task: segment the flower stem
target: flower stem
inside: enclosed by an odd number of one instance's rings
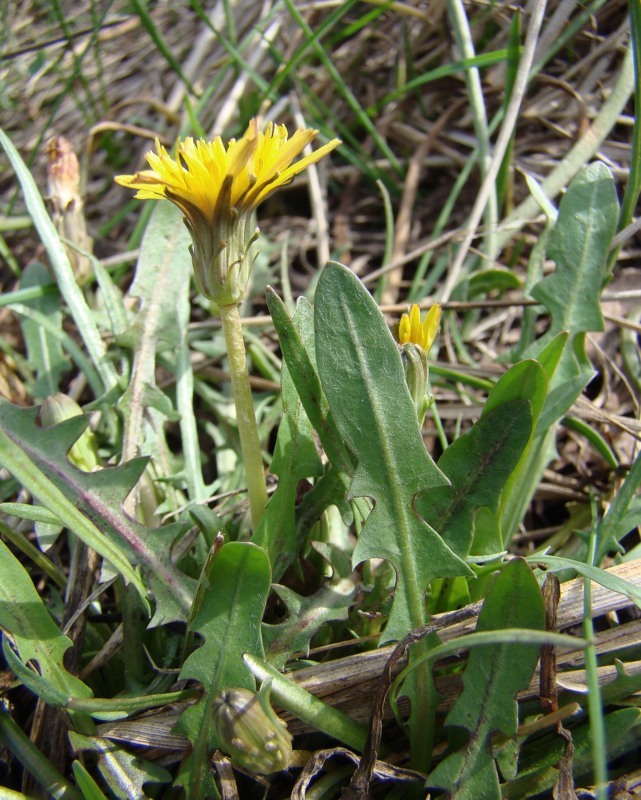
[[[231,377],[232,392],[236,410],[242,453],[246,476],[252,523],[252,527],[255,531],[262,516],[267,500],[267,494],[263,462],[256,422],[246,359],[246,354],[238,305],[219,306],[226,345]]]

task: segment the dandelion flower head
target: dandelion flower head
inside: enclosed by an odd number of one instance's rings
[[[145,155],[150,168],[131,175],[119,175],[114,180],[119,184],[136,191],[135,197],[141,199],[168,199],[182,211],[193,241],[192,256],[197,284],[204,294],[219,303],[227,304],[238,303],[244,295],[252,265],[249,249],[258,234],[252,226],[252,214],[258,206],[279,188],[291,182],[295,176],[340,145],[340,140],[334,139],[310,154],[294,161],[316,137],[319,131],[311,129],[298,129],[289,137],[286,127],[267,122],[263,131],[254,118],[241,139],[230,139],[226,145],[219,136],[211,141],[186,139],[177,143],[175,158],[156,140],[156,151]]]

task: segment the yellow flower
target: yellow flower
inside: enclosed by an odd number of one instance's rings
[[[241,140],[230,139],[226,146],[219,136],[210,142],[189,138],[178,142],[176,158],[172,158],[163,146],[156,142],[156,152],[147,153],[146,158],[151,169],[116,177],[116,183],[136,190],[138,199],[169,199],[183,212],[193,243],[191,251],[197,285],[203,294],[224,306],[239,304],[245,295],[253,262],[249,251],[259,232],[252,225],[252,214],[259,205],[280,187],[289,183],[299,173],[338,146],[341,140],[335,139],[298,161],[293,161],[317,135],[318,131],[311,129],[299,129],[289,139],[286,127],[268,122],[263,132],[254,118]]]
[[[437,302],[430,309],[423,322],[421,322],[419,305],[413,304],[408,313],[403,313],[398,327],[398,340],[401,345],[409,343],[419,345],[428,353],[438,333],[441,317],[441,307]]]
[[[413,304],[408,313],[403,314],[399,323],[395,327],[394,332],[399,343],[399,348],[405,375],[405,380],[416,409],[418,421],[421,426],[426,412],[433,400],[432,396],[429,392],[429,375],[428,354],[438,333],[441,316],[441,308],[439,304],[432,305],[423,322],[421,322],[419,305]]]

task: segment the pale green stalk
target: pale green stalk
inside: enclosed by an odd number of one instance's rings
[[[183,341],[177,353],[176,362],[177,377],[176,384],[176,399],[178,410],[180,414],[180,426],[185,464],[185,476],[189,497],[192,502],[201,503],[207,499],[208,494],[203,477],[198,442],[198,433],[194,414],[193,397],[194,381],[190,358],[189,348],[187,342]]]
[[[267,493],[261,448],[257,428],[247,365],[246,353],[238,305],[228,305],[219,308],[228,356],[233,398],[235,405],[243,460],[245,469],[252,524],[254,531],[262,516],[267,500]]]
[[[359,753],[363,751],[366,743],[368,730],[365,725],[354,722],[349,716],[318,698],[282,674],[267,662],[249,654],[245,654],[243,661],[257,680],[262,683],[271,680],[271,698],[279,705],[300,719],[317,729],[326,733]]]
[[[16,723],[7,710],[3,706],[0,710],[0,742],[7,746],[9,751],[47,792],[53,797],[63,800],[81,800],[81,795],[49,761]],[[3,790],[1,796],[5,796]]]

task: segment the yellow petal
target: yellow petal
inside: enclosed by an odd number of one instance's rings
[[[399,325],[398,332],[398,338],[400,344],[407,344],[410,340],[410,324],[408,315],[404,313],[401,318]]]
[[[420,317],[420,311],[418,305],[413,304],[410,309],[409,317],[410,329],[410,341],[416,344],[422,345],[422,329]]]
[[[284,125],[277,126],[270,122],[261,131],[256,120],[252,118],[244,135],[238,140],[231,138],[225,146],[220,136],[209,142],[189,137],[177,143],[175,159],[156,139],[155,150],[145,156],[150,168],[131,175],[122,175],[115,178],[117,183],[137,191],[139,199],[156,199],[167,197],[189,216],[187,209],[197,209],[198,217],[215,224],[215,217],[220,213],[227,220],[234,209],[240,214],[250,213],[279,187],[291,181],[295,175],[317,161],[341,143],[335,139],[297,162],[291,163],[316,136],[318,132],[312,129],[299,129],[290,138]]]
[[[430,349],[438,333],[441,316],[441,308],[439,304],[433,304],[422,323],[420,316],[420,307],[416,304],[412,304],[408,313],[403,313],[399,322],[396,334],[401,345],[411,343],[419,346],[426,351]]]
[[[430,309],[423,323],[424,344],[423,346],[426,351],[429,352],[438,333],[441,317],[441,306],[436,302]]]

